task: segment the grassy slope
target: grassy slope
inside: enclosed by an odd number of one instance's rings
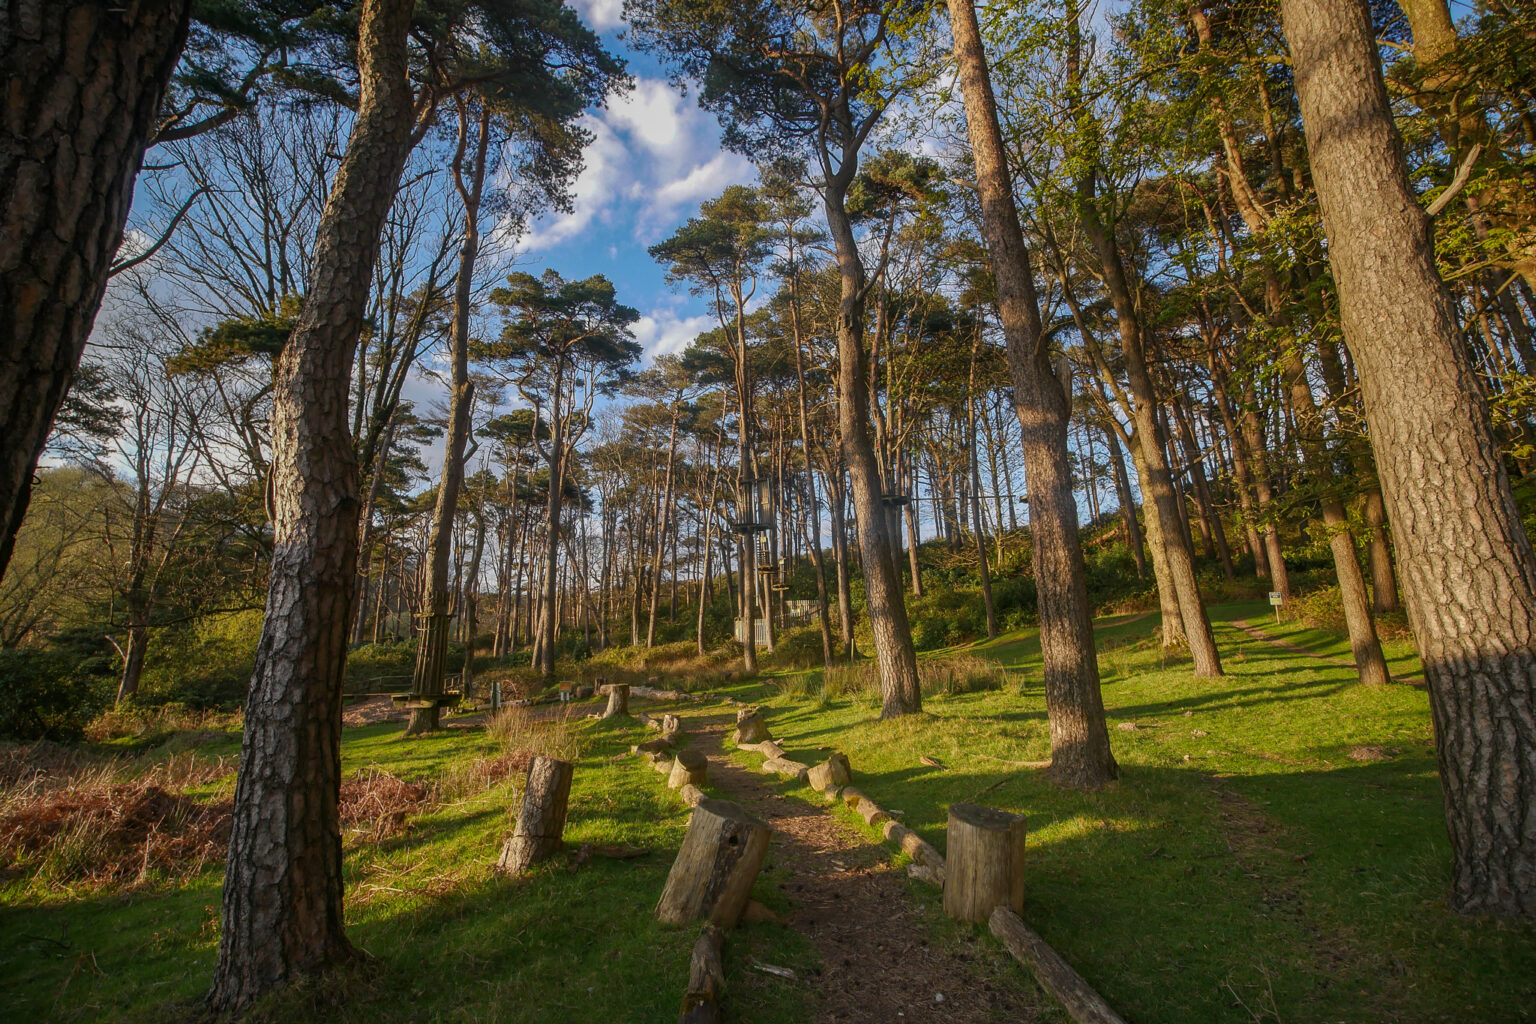
[[[1515,1020],[1536,1017],[1536,928],[1458,917],[1445,908],[1449,866],[1425,693],[1410,686],[1362,689],[1350,669],[1267,645],[1227,624],[1238,617],[1272,628],[1268,605],[1251,603],[1212,608],[1228,675],[1219,680],[1196,680],[1184,665],[1165,664],[1151,636],[1156,617],[1100,623],[1104,693],[1122,779],[1099,794],[1064,793],[1016,762],[1046,759],[1049,751],[1036,638],[1021,634],[967,649],[1016,669],[1023,690],[929,698],[922,718],[879,723],[868,701],[767,695],[774,733],[794,756],[813,761],[832,745],[850,754],[858,785],[942,849],[947,803],[969,799],[1026,812],[1031,819],[1027,918],[1130,1019],[1141,1023],[1244,1020],[1354,1021]],[[1287,626],[1274,633],[1321,654],[1349,657],[1341,638]],[[1404,676],[1419,669],[1410,647],[1390,644],[1391,668]],[[1351,747],[1389,747],[1391,759],[1363,764],[1349,757]],[[920,765],[921,753],[940,758],[945,771]]]
[[[348,935],[377,962],[286,998],[268,1011],[274,1019],[376,1022],[441,1020],[671,1022],[682,993],[694,930],[662,928],[651,912],[685,825],[686,808],[657,775],[630,758],[608,760],[642,735],[640,726],[583,725],[590,745],[574,776],[567,841],[649,846],[657,852],[635,861],[594,860],[573,875],[560,860],[518,882],[505,881],[490,870],[504,836],[514,787],[509,783],[420,817],[404,836],[351,849],[346,860]],[[214,870],[181,887],[124,896],[55,895],[46,907],[15,886],[0,895],[0,1020],[180,1020],[209,984],[215,957],[220,874]],[[495,748],[483,733],[456,732],[409,743],[400,739],[398,725],[347,730],[342,749],[346,773],[375,764],[404,778],[426,778]],[[728,945],[728,963],[742,1020],[791,1020],[797,1015],[799,994],[783,982],[746,971],[741,959],[753,953],[773,963],[804,961],[808,954],[794,933],[779,925],[754,923]]]
[[[1213,608],[1228,677],[1196,681],[1182,664],[1165,664],[1151,638],[1155,617],[1100,623],[1105,698],[1114,724],[1137,722],[1136,732],[1111,732],[1123,779],[1099,794],[1062,793],[1019,763],[1049,754],[1036,640],[1026,632],[966,649],[1016,669],[1022,689],[931,698],[923,718],[882,724],[867,701],[788,696],[770,682],[739,685],[736,694],[766,703],[776,737],[807,762],[834,746],[849,752],[860,786],[942,849],[946,804],[967,798],[1027,812],[1031,821],[1027,918],[1132,1021],[1500,1021],[1536,1016],[1536,928],[1453,916],[1443,907],[1449,868],[1424,693],[1408,686],[1364,691],[1347,668],[1262,644],[1224,623],[1243,617],[1273,629],[1264,603]],[[640,733],[589,722],[589,748],[576,774],[568,839],[655,846],[657,854],[636,862],[597,861],[573,875],[556,866],[512,884],[490,873],[514,794],[508,784],[423,816],[406,836],[351,851],[347,862],[349,935],[378,961],[272,1008],[277,1019],[400,1020],[671,1021],[693,933],[657,928],[650,911],[683,828],[683,808],[655,773],[609,759]],[[27,888],[0,890],[0,1018],[150,1020],[180,1017],[207,985],[215,950],[218,873],[177,888],[126,896],[55,893],[44,907]],[[744,969],[744,956],[805,967],[811,954],[788,929],[752,924],[730,946],[733,1020],[772,1022],[803,1018],[793,987]],[[492,749],[478,732],[404,743],[393,726],[348,730],[343,748],[347,772],[371,765],[421,779]],[[1329,656],[1348,657],[1339,637],[1282,626],[1274,634]],[[1392,759],[1362,764],[1347,755],[1357,744],[1391,748]],[[1395,673],[1416,672],[1411,649],[1388,650]],[[760,899],[778,906],[771,868],[757,889]],[[945,770],[922,767],[919,754],[939,756]]]

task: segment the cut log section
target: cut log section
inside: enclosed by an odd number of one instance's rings
[[[888,820],[882,826],[884,838],[898,843],[903,852],[909,856],[914,864],[937,869],[942,872],[944,865],[944,858],[937,850],[925,841],[916,833],[899,822]]]
[[[702,790],[691,784],[684,784],[679,791],[679,794],[689,807],[696,807],[699,802],[706,798]]]
[[[561,847],[573,769],[572,763],[537,755],[530,765],[521,805],[512,837],[504,845],[498,863],[500,870],[515,874],[548,857]]]
[[[722,962],[723,931],[713,924],[705,924],[693,949],[690,961],[688,986],[683,999],[678,1024],[718,1024],[722,1019],[720,1001],[726,985]]]
[[[810,786],[819,792],[823,792],[839,787],[848,785],[852,781],[850,764],[846,756],[840,753],[834,753],[826,761],[809,769],[807,780]]]
[[[610,685],[609,690],[607,707],[604,713],[603,718],[610,718],[628,714],[628,701],[630,688],[628,684],[616,683]]]
[[[738,922],[750,896],[750,892],[765,857],[771,833],[769,826],[731,802],[706,797],[695,806],[685,836],[667,879],[655,912],[663,923],[678,925],[702,918],[722,927],[732,927]]]
[[[989,916],[989,929],[1004,945],[1012,956],[1032,972],[1042,987],[1058,1001],[1076,1024],[1124,1024],[1123,1020],[1105,1000],[1048,944],[1022,921],[1015,911],[999,905]]]
[[[693,750],[682,750],[677,755],[669,776],[668,784],[670,788],[678,789],[687,784],[702,786],[707,783],[707,758],[702,754]]]
[[[652,762],[652,766],[657,772],[670,777],[674,764],[673,760],[663,756]]]
[[[948,850],[943,899],[944,912],[951,918],[978,923],[988,921],[997,906],[1007,906],[1016,913],[1022,911],[1024,892],[1024,856],[1026,833],[1025,816],[965,802],[950,805],[948,819]]]
[[[807,766],[794,760],[782,757],[774,757],[765,761],[761,769],[765,774],[772,772],[790,778],[804,782],[809,770]]]
[[[736,728],[732,738],[736,746],[744,746],[770,740],[770,734],[765,721],[756,709],[747,708],[738,711]]]

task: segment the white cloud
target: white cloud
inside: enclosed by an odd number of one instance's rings
[[[719,193],[728,183],[751,180],[751,164],[741,156],[723,152],[718,144],[719,131],[713,117],[661,79],[641,77],[632,91],[613,100],[607,108],[588,115],[582,121],[595,137],[585,154],[585,169],[573,187],[573,213],[538,219],[517,246],[523,253],[545,250],[576,238],[596,225],[630,223],[637,240],[653,241],[679,220],[685,207]]]
[[[678,317],[675,312],[665,309],[655,309],[649,314],[642,316],[633,327],[635,338],[644,348],[644,359],[648,364],[658,356],[681,352],[700,334],[717,326],[717,322],[712,316],[704,315]]]
[[[602,31],[622,25],[622,14],[623,0],[573,0],[572,4],[577,10],[586,24],[595,30]]]

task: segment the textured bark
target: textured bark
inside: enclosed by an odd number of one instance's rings
[[[1043,341],[1038,299],[1015,203],[993,94],[972,0],[949,0],[949,11],[982,212],[982,229],[991,257],[1023,450],[1038,601],[1045,691],[1052,746],[1052,775],[1070,785],[1099,786],[1118,774],[1107,734],[1067,445],[1070,405],[1067,381],[1058,380]],[[973,428],[971,466],[975,472]]]
[[[1025,886],[1024,861],[1027,826],[1025,816],[969,803],[953,803],[948,809],[946,872],[943,899],[944,912],[953,919],[978,923],[986,921],[997,907],[1005,906],[1016,912],[1022,912]]]
[[[834,240],[840,274],[841,292],[836,331],[838,350],[838,421],[841,449],[850,480],[861,564],[866,586],[867,606],[880,678],[883,719],[918,712],[922,706],[915,655],[899,565],[883,499],[882,482],[873,444],[868,401],[868,357],[864,339],[865,272],[844,202],[847,181],[825,188],[824,205],[829,228]],[[844,168],[851,178],[852,166]]]
[[[1211,677],[1223,674],[1207,612],[1197,587],[1192,550],[1182,523],[1180,504],[1167,464],[1165,440],[1157,414],[1158,398],[1147,364],[1138,313],[1126,275],[1117,241],[1100,219],[1091,192],[1091,182],[1086,179],[1080,186],[1079,220],[1098,257],[1115,311],[1131,397],[1131,416],[1138,442],[1139,468],[1144,467],[1143,492],[1147,499],[1148,533],[1156,515],[1168,580],[1177,598],[1186,642],[1190,648],[1195,676]]]
[[[705,924],[690,956],[688,985],[680,1009],[679,1024],[717,1024],[724,1019],[720,1005],[726,984],[722,960],[723,930],[712,924]]]
[[[534,864],[546,859],[561,848],[573,773],[573,763],[537,755],[530,764],[513,834],[505,843],[498,862],[498,869],[513,874],[520,873]]]
[[[1397,543],[1404,594],[1428,680],[1447,823],[1454,859],[1452,904],[1461,910],[1536,917],[1536,556],[1523,530],[1448,294],[1435,269],[1431,226],[1408,183],[1406,161],[1392,121],[1365,0],[1283,0],[1282,9],[1317,192],[1338,289],[1344,334],[1358,374],[1384,498]]]
[[[361,14],[359,55],[361,92],[357,119],[319,226],[309,293],[274,377],[272,486],[274,553],[263,628],[245,711],[242,750],[225,881],[218,964],[208,1003],[217,1012],[236,1012],[298,974],[311,973],[352,951],[343,933],[341,847],[338,813],[342,687],[356,575],[359,500],[348,408],[351,368],[383,225],[411,144],[412,100],[406,76],[406,39],[411,0],[365,0]]]
[[[488,111],[482,110],[469,182],[464,179],[464,159],[471,129],[466,100],[460,100],[458,142],[452,164],[453,177],[463,207],[464,223],[454,293],[450,339],[451,374],[448,422],[444,440],[443,463],[428,539],[428,563],[423,578],[421,606],[426,614],[413,675],[413,692],[424,697],[443,694],[447,659],[433,655],[445,648],[452,606],[448,577],[453,548],[453,530],[463,483],[465,454],[471,427],[474,388],[468,372],[469,323],[474,272],[479,246],[479,217],[491,125]],[[440,706],[435,702],[413,708],[405,733],[416,736],[439,728]]]
[[[0,324],[5,325],[0,350],[0,574],[4,575],[29,500],[34,470],[93,325],[130,208],[134,181],[166,86],[187,37],[191,0],[8,0],[0,17],[0,65],[5,69],[6,103],[0,130]]]
[[[1355,663],[1361,682],[1370,685],[1385,685],[1390,678],[1376,632],[1364,579],[1360,567],[1353,537],[1342,500],[1329,490],[1322,495],[1321,505],[1331,553],[1333,557],[1348,634]],[[1301,431],[1300,439],[1309,473],[1320,477],[1323,488],[1331,488],[1331,453],[1325,437],[1322,418],[1314,400],[1302,358],[1293,346],[1281,358],[1281,368],[1287,379],[1291,407]],[[1277,314],[1277,321],[1284,324],[1286,320]]]
[[[706,798],[694,808],[685,837],[671,868],[656,909],[658,920],[677,926],[702,917],[722,928],[734,927],[740,919],[768,848],[771,828],[733,803]]]

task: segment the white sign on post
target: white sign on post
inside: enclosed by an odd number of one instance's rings
[[[1283,604],[1283,600],[1282,595],[1278,592],[1269,592],[1269,603],[1274,607],[1277,625],[1280,623],[1280,609]]]

